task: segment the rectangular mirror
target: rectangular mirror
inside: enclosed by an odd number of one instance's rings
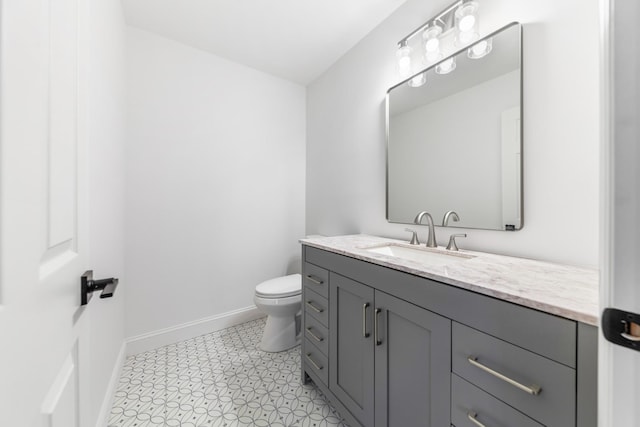
[[[522,83],[521,24],[513,23],[424,70],[426,83],[418,88],[409,86],[410,79],[391,88],[387,94],[387,221],[397,223],[412,223],[419,211],[429,211],[437,225],[443,225],[444,216],[449,210],[457,213],[460,221],[454,222],[451,215],[447,226],[499,230],[519,230],[522,226]],[[452,57],[455,61],[455,68],[447,74],[436,73],[436,66],[449,64]],[[479,58],[472,58],[475,47],[476,54],[486,43],[490,44],[489,53]]]

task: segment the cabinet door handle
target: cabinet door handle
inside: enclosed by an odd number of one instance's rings
[[[382,342],[379,337],[379,316],[382,311],[381,309],[377,308],[375,310],[375,318],[374,327],[375,341],[377,346],[381,345],[383,343]]]
[[[318,278],[312,275],[306,275],[307,279],[311,281],[313,283],[318,285],[322,285],[324,282]]]
[[[323,366],[317,364],[311,357],[311,353],[307,353],[306,356],[306,357],[311,364],[318,370],[322,370],[323,368]]]
[[[371,335],[367,332],[366,327],[366,311],[370,304],[368,303],[364,303],[362,309],[362,328],[363,338],[367,338]]]
[[[313,333],[311,327],[307,327],[306,330],[309,335],[318,342],[322,342],[323,340],[323,338]]]
[[[308,306],[316,312],[319,313],[321,313],[325,310],[322,308],[320,308],[315,305],[314,305],[312,301],[307,301],[306,304]]]
[[[477,361],[477,357],[469,356],[467,359],[469,363],[476,367],[513,386],[532,395],[539,395],[542,389],[536,385],[527,386],[520,383],[484,365]]]
[[[486,427],[485,424],[481,423],[477,418],[477,414],[473,412],[468,412],[467,414],[467,418],[474,424],[479,427]]]

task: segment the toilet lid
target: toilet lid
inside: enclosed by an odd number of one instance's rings
[[[301,293],[301,274],[293,274],[286,276],[280,277],[263,282],[257,285],[255,290],[255,294],[260,297],[273,298],[285,297],[297,295]]]

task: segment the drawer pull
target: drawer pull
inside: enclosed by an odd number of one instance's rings
[[[367,333],[366,326],[366,311],[370,304],[368,303],[364,303],[362,309],[362,329],[363,337],[367,339],[370,335],[368,331]]]
[[[467,414],[467,418],[474,424],[479,427],[487,427],[477,419],[477,414],[473,412],[468,412]]]
[[[311,357],[311,353],[307,353],[306,356],[306,357],[311,364],[318,370],[322,370],[323,368],[322,366],[317,364]]]
[[[311,328],[309,327],[307,327],[306,330],[309,335],[318,342],[322,342],[323,340],[323,338],[313,333]]]
[[[541,392],[541,388],[536,385],[527,386],[520,383],[490,368],[478,362],[476,357],[470,355],[467,359],[469,363],[476,367],[477,367],[501,380],[506,382],[521,390],[526,392],[532,395],[537,395]]]
[[[306,275],[307,279],[311,281],[313,283],[318,285],[322,285],[324,282],[318,278],[312,275]]]
[[[381,345],[383,343],[382,342],[379,337],[379,316],[382,311],[381,309],[377,308],[375,310],[374,335],[375,335],[375,342],[377,346]]]
[[[314,305],[312,301],[307,301],[306,304],[308,306],[316,312],[319,313],[321,313],[325,310],[322,308],[320,308],[315,305]]]

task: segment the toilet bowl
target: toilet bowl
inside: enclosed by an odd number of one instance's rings
[[[291,348],[300,343],[299,322],[299,314],[301,307],[301,274],[293,274],[286,276],[280,277],[263,282],[256,286],[254,297],[254,302],[258,309],[268,316],[260,345],[261,349],[268,352],[280,352]]]

